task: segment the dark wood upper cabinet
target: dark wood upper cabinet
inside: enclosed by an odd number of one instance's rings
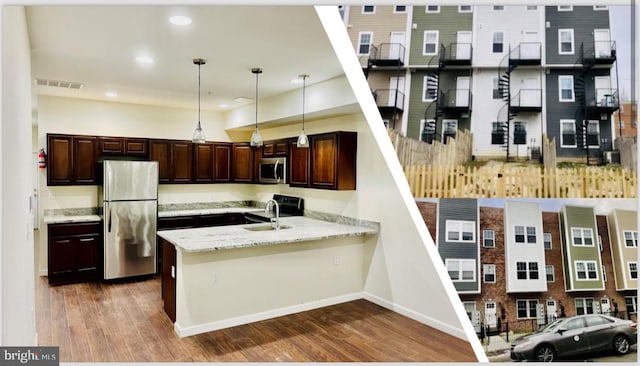
[[[232,155],[231,159],[232,167],[232,177],[234,182],[252,182],[253,170],[252,149],[249,143],[234,143],[232,146]]]
[[[77,184],[97,184],[96,176],[97,166],[97,137],[89,136],[74,136],[73,140],[74,168],[74,182]]]
[[[142,138],[124,138],[124,151],[125,155],[130,156],[139,156],[144,157],[148,156],[148,139]]]
[[[47,135],[47,184],[50,185],[72,184],[73,180],[73,137],[64,135]]]
[[[149,141],[149,157],[151,161],[158,161],[159,175],[159,183],[167,183],[171,182],[171,157],[170,148],[171,142],[167,140],[156,140],[154,139]]]
[[[262,156],[267,158],[272,157],[287,157],[288,149],[288,139],[283,140],[267,141],[262,148]]]
[[[112,137],[99,137],[98,144],[98,152],[99,156],[107,156],[114,155],[119,156],[146,157],[148,154],[148,139],[142,138]]]
[[[214,182],[231,182],[231,149],[232,145],[229,143],[214,143]]]
[[[340,190],[354,190],[356,187],[356,166],[357,134],[354,132],[336,132],[310,136],[310,179],[309,186],[313,188]]]
[[[200,183],[209,183],[213,182],[214,157],[213,156],[213,144],[209,143],[202,144],[194,144],[194,181]]]
[[[125,155],[124,143],[124,139],[120,137],[99,137],[99,145],[98,149],[101,156],[106,155]]]
[[[190,183],[193,179],[193,144],[189,141],[176,141],[171,143],[172,167],[172,182],[177,183]]]
[[[251,147],[252,151],[253,165],[253,182],[258,184],[259,180],[259,172],[260,166],[259,166],[261,158],[262,158],[262,148],[260,147]]]
[[[297,148],[297,138],[294,138],[289,141],[289,157],[288,162],[289,166],[288,179],[288,183],[293,187],[307,187],[309,182],[309,148]]]

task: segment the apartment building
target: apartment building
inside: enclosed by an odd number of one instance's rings
[[[406,13],[404,26],[391,6],[383,15],[383,9],[367,18],[361,13],[372,6],[353,7],[343,13],[355,48],[362,57],[367,48],[368,32],[358,37],[364,28],[373,29],[372,21],[389,26],[376,42],[390,42],[391,36],[409,40],[406,51],[407,58],[384,67],[388,69],[402,63],[395,72],[399,79],[393,79],[391,74],[379,78],[370,71],[375,67],[362,62],[374,90],[393,84],[404,99],[403,108],[384,108],[379,104],[383,117],[393,127],[410,137],[429,142],[438,141],[446,143],[447,138],[455,138],[458,130],[470,130],[473,134],[473,154],[477,159],[540,159],[543,134],[555,141],[558,160],[600,163],[605,152],[613,150],[613,135],[612,115],[619,107],[618,89],[611,77],[611,70],[616,61],[616,43],[611,38],[608,6],[468,5],[452,6],[426,5],[422,6],[400,6]],[[390,104],[386,96],[381,100]]]
[[[620,102],[620,109],[613,114],[612,119],[616,137],[621,136],[631,137],[637,139],[638,132],[637,125],[638,121],[637,112],[637,102],[630,101]]]
[[[637,319],[637,267],[633,264],[637,257],[637,211],[614,209],[607,215],[595,215],[594,208],[565,205],[557,212],[543,211],[538,203],[515,200],[506,200],[503,207],[478,207],[479,287],[480,291],[467,291],[457,283],[456,287],[467,313],[478,331],[482,324],[494,329],[509,322],[510,330],[529,329],[532,324],[542,325],[555,318],[579,314],[600,313]],[[467,246],[468,254],[456,252],[454,256],[442,241],[441,233],[447,225],[440,206],[444,204],[448,217],[463,217],[472,221],[473,202],[459,202],[455,199],[441,199],[437,202],[418,202],[418,206],[438,246],[444,261],[448,258],[473,258],[477,256],[473,245]],[[524,266],[518,272],[518,262],[525,262]],[[460,209],[469,204],[468,210]],[[538,264],[530,268],[529,263]],[[462,251],[464,247],[455,249]]]

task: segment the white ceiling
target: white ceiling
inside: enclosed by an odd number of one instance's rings
[[[290,82],[301,74],[309,74],[308,85],[335,77],[343,73],[313,6],[201,6],[181,7],[159,6],[28,6],[27,19],[32,52],[32,77],[84,83],[84,87],[79,90],[34,86],[36,93],[40,94],[188,108],[197,108],[198,67],[191,60],[197,57],[207,58],[207,63],[201,67],[202,97],[202,109],[224,111],[243,105],[232,100],[238,97],[255,98],[255,76],[250,71],[252,67],[261,67],[264,71],[260,76],[260,99],[302,87]],[[189,26],[182,27],[171,24],[167,19],[172,15],[188,15],[194,21]],[[134,60],[139,54],[154,57],[155,62],[150,65],[140,65]],[[109,91],[115,91],[119,97],[109,98],[104,95]],[[220,104],[229,104],[227,108],[220,107]]]

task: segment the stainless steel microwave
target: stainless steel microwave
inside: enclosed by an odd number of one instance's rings
[[[259,182],[264,183],[286,183],[286,158],[264,158],[260,160],[259,169]]]

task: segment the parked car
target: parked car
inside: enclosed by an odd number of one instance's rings
[[[548,362],[561,358],[592,352],[612,349],[619,354],[626,354],[629,350],[631,345],[637,343],[637,324],[628,320],[624,320],[604,315],[592,314],[558,319],[550,323],[538,331],[515,340],[511,346],[510,358],[514,360],[532,360]]]

